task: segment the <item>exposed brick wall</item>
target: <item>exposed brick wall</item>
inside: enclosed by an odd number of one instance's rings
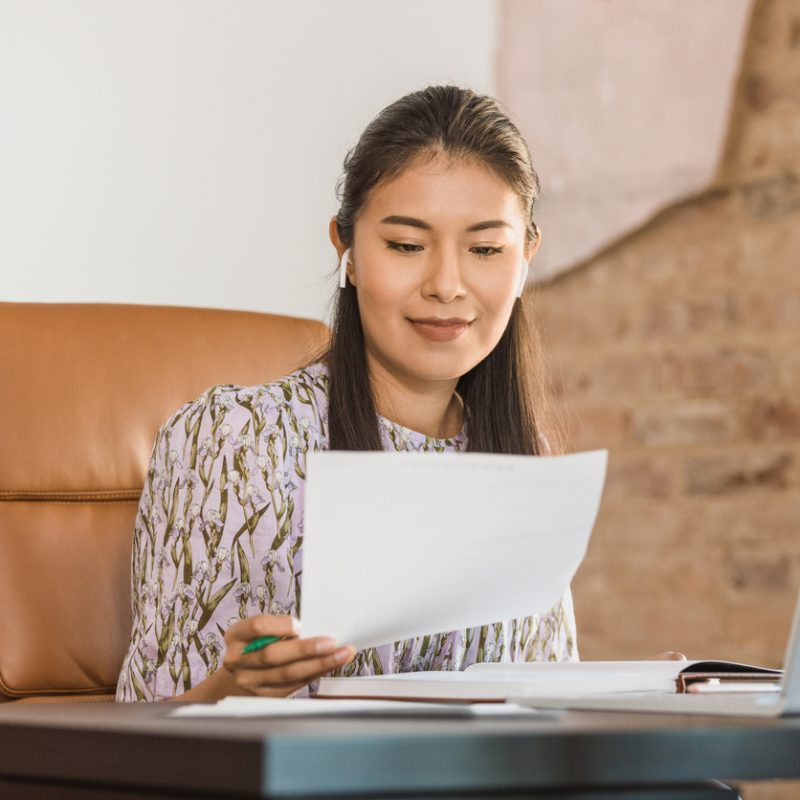
[[[757,2],[747,43],[728,142],[715,186],[703,195],[671,209],[588,264],[537,290],[535,301],[558,401],[567,413],[569,450],[609,447],[610,464],[606,491],[589,554],[574,583],[582,658],[643,658],[665,649],[678,649],[693,657],[720,657],[780,665],[800,577],[800,1]]]
[[[715,186],[703,195],[666,212],[643,229],[577,270],[538,290],[534,299],[559,404],[567,416],[569,449],[610,448],[607,488],[589,554],[573,585],[582,658],[597,659],[646,657],[665,649],[678,649],[693,657],[722,657],[780,666],[800,578],[800,0],[757,0],[748,37],[727,144]],[[800,781],[745,784],[745,800],[788,800],[800,797]]]

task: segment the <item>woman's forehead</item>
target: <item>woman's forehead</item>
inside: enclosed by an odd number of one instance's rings
[[[434,226],[456,224],[466,227],[477,222],[492,219],[505,219],[515,228],[524,227],[523,215],[519,198],[511,186],[489,167],[473,160],[436,158],[415,161],[394,177],[375,186],[359,216],[375,224],[388,217],[411,217],[424,220]]]

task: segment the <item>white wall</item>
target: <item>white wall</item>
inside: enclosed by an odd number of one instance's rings
[[[317,0],[298,2],[183,0],[0,0],[0,300],[126,302],[261,310],[322,318],[334,285],[335,254],[327,238],[328,219],[336,210],[334,187],[346,151],[375,113],[404,93],[431,83],[454,82],[493,93],[495,7],[493,0]]]

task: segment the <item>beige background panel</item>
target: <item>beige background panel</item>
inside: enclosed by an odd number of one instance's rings
[[[658,211],[707,187],[715,174],[723,150],[751,0],[646,0],[502,0],[499,5],[498,94],[518,121],[528,141],[544,186],[537,216],[544,238],[532,270],[533,279],[546,280],[580,263],[649,220]]]

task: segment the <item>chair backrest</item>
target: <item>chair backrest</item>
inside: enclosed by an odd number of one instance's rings
[[[275,315],[207,309],[103,304],[48,304],[0,303],[0,702],[26,697],[112,694],[131,632],[130,559],[134,518],[155,435],[164,420],[212,384],[257,385],[287,374],[314,356],[327,341],[328,330],[321,322]]]

